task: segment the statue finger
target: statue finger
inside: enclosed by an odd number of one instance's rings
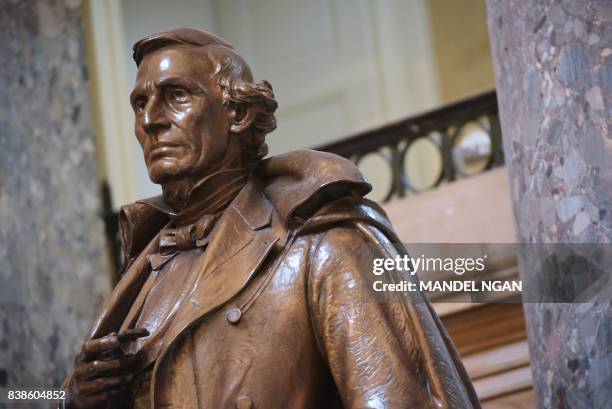
[[[90,361],[97,355],[105,353],[121,353],[121,344],[116,334],[108,335],[102,338],[92,339],[85,342],[82,349],[81,357],[80,359],[84,362]]]
[[[139,338],[146,337],[149,335],[149,331],[145,328],[134,328],[123,331],[116,335],[120,342],[129,342],[134,341]]]
[[[129,354],[131,355],[122,355],[106,360],[96,360],[80,365],[75,368],[75,377],[80,380],[86,380],[117,375],[124,373],[129,373],[134,365],[135,361],[135,355]]]

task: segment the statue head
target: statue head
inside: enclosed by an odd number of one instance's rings
[[[133,57],[138,67],[136,83],[129,99],[135,113],[135,134],[142,148],[149,175],[152,181],[163,185],[178,180],[197,180],[217,170],[227,156],[239,150],[243,166],[252,167],[268,152],[264,137],[276,127],[275,111],[277,106],[270,84],[265,81],[255,85],[249,65],[224,40],[212,34],[197,29],[181,28],[148,36],[135,44]]]

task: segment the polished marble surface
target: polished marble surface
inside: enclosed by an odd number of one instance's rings
[[[0,12],[0,183],[0,387],[52,387],[61,383],[101,300],[102,294],[110,288],[103,222],[99,216],[100,208],[99,184],[96,170],[93,127],[90,111],[90,95],[80,1],[71,0],[33,1],[8,1],[2,1]]]

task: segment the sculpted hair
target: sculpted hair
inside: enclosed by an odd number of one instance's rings
[[[247,166],[252,167],[269,152],[265,140],[265,136],[276,128],[277,124],[274,113],[278,106],[274,96],[271,84],[265,81],[255,84],[250,68],[243,58],[234,51],[232,46],[216,35],[200,30],[189,28],[180,28],[159,33],[149,36],[135,43],[133,47],[133,57],[138,67],[146,55],[165,47],[176,45],[198,48],[201,52],[205,54],[212,65],[212,72],[211,77],[216,80],[222,93],[222,103],[234,108],[239,115],[245,115],[248,110],[255,116],[249,128],[237,135],[241,143],[243,155]]]

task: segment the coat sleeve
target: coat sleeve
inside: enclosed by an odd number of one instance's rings
[[[328,230],[315,241],[310,257],[308,291],[311,318],[320,348],[326,359],[345,408],[426,408],[447,409],[480,407],[472,386],[452,344],[434,311],[420,293],[386,293],[382,296],[373,290],[374,281],[389,283],[411,279],[394,270],[379,276],[373,274],[374,258],[395,257],[393,246],[379,230],[370,226],[357,224],[346,227],[335,227]]]

